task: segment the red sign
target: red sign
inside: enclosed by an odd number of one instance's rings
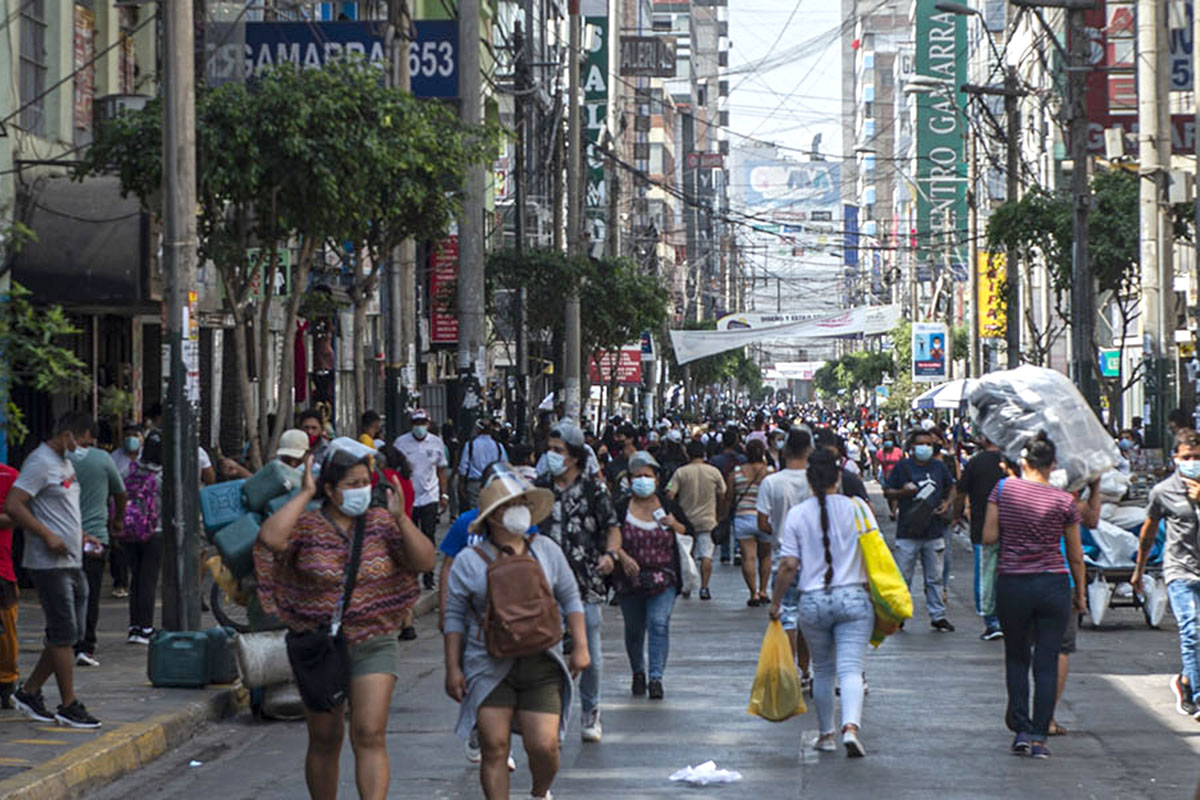
[[[454,297],[458,274],[459,257],[458,240],[457,236],[450,236],[438,243],[431,258],[430,281],[430,305],[431,311],[430,340],[432,344],[454,344],[458,343],[459,323],[454,306]]]
[[[1085,101],[1088,119],[1087,148],[1090,153],[1105,155],[1105,130],[1120,126],[1124,132],[1126,153],[1136,157],[1138,150],[1136,135],[1138,129],[1137,108],[1135,7],[1133,3],[1108,0],[1097,8],[1085,12],[1086,34],[1089,40],[1090,64],[1093,68],[1087,77]],[[1191,154],[1195,152],[1195,135],[1194,114],[1172,114],[1170,131],[1173,152],[1177,154]]]
[[[85,6],[76,5],[75,9],[73,50],[75,74],[74,91],[74,125],[76,129],[89,130],[93,123],[93,102],[95,90],[94,43],[94,33],[95,25],[93,12]]]
[[[606,351],[602,353],[598,365],[596,359],[592,358],[589,365],[590,380],[592,384],[600,384],[607,385],[611,383],[614,368],[615,366],[617,383],[623,385],[641,385],[642,379],[641,348],[639,347],[625,348],[618,352],[612,351]]]

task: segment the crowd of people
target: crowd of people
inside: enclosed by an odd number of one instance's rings
[[[307,710],[306,776],[312,797],[333,798],[348,710],[357,784],[362,797],[385,797],[389,774],[385,737],[389,701],[400,669],[403,642],[417,637],[412,611],[421,589],[438,591],[447,694],[460,704],[456,731],[489,799],[508,797],[514,731],[521,734],[536,798],[550,797],[564,731],[577,693],[583,742],[602,743],[602,624],[606,606],[620,610],[632,697],[660,701],[666,698],[671,616],[679,599],[712,600],[714,564],[740,566],[748,604],[781,621],[820,723],[814,749],[863,757],[864,654],[876,620],[858,537],[879,525],[866,482],[877,482],[895,529],[894,557],[910,587],[919,562],[924,603],[933,632],[951,634],[948,586],[955,532],[971,542],[974,598],[984,641],[1002,640],[1013,752],[1049,758],[1048,737],[1066,732],[1053,717],[1066,680],[1078,614],[1087,607],[1080,529],[1096,526],[1101,503],[1097,483],[1073,494],[1055,484],[1056,446],[1044,433],[1029,439],[1013,461],[988,439],[932,417],[882,420],[862,409],[839,411],[817,406],[751,409],[698,423],[668,417],[648,426],[613,417],[601,431],[586,430],[569,418],[543,414],[530,445],[514,441],[506,425],[483,417],[462,443],[438,435],[427,411],[412,411],[406,432],[387,444],[378,413],[365,414],[357,440],[334,438],[320,413],[305,411],[280,440],[274,459],[303,475],[299,492],[263,523],[253,558],[262,608],[288,628],[289,652]],[[73,669],[100,665],[96,650],[97,604],[106,564],[129,601],[129,643],[149,644],[162,551],[161,486],[162,440],[157,429],[131,425],[114,455],[95,445],[95,420],[79,413],[66,415],[18,471],[0,466],[0,487],[5,493],[0,528],[23,530],[22,562],[46,617],[46,644],[34,669],[18,684],[16,665],[16,574],[4,532],[0,538],[0,703],[14,702],[31,719],[81,727],[100,726],[73,691]],[[1178,627],[1183,668],[1171,684],[1181,711],[1198,717],[1200,568],[1196,505],[1200,500],[1200,436],[1179,416],[1172,473],[1152,492],[1132,583],[1137,588],[1161,521],[1165,524],[1164,574]],[[317,644],[342,659],[341,684],[302,657]],[[249,475],[236,460],[218,459],[221,478]],[[41,689],[53,675],[61,703],[51,713]],[[1119,434],[1123,454],[1139,446],[1132,428]],[[203,481],[217,473],[201,459]],[[840,696],[840,727],[834,723],[835,696]],[[451,524],[438,542],[439,521]]]

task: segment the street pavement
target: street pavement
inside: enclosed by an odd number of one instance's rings
[[[1054,757],[1046,762],[1014,757],[1007,751],[1011,736],[1002,723],[1005,701],[1001,642],[980,642],[981,625],[970,610],[970,550],[962,542],[956,544],[949,612],[959,631],[949,634],[932,632],[919,595],[915,620],[866,659],[870,689],[861,733],[868,755],[860,761],[803,748],[816,734],[815,711],[776,725],[745,713],[767,610],[747,607],[738,568],[717,566],[713,601],[679,600],[673,619],[665,702],[631,698],[619,610],[605,607],[602,744],[581,744],[576,707],[564,747],[556,798],[937,798],[1191,798],[1199,776],[1200,724],[1175,713],[1167,681],[1179,662],[1174,626],[1169,614],[1161,631],[1148,630],[1139,612],[1113,609],[1101,630],[1082,629],[1066,694],[1056,716],[1071,733],[1051,740]],[[306,738],[302,723],[255,722],[245,713],[203,727],[191,741],[129,776],[88,796],[109,800],[131,797],[257,799],[304,797],[303,762]],[[478,770],[464,761],[462,744],[451,732],[458,711],[443,690],[442,647],[431,618],[424,619],[419,640],[403,644],[404,674],[393,697],[388,742],[392,760],[392,798],[479,798]],[[667,777],[679,768],[711,759],[744,775],[740,783],[699,789],[671,783]],[[527,798],[530,781],[518,738],[512,795]],[[347,742],[342,761],[341,796],[354,797],[352,756]]]

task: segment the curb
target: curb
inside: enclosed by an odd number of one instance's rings
[[[164,713],[143,721],[125,724],[30,770],[0,782],[0,796],[9,800],[59,800],[78,796],[90,789],[98,788],[148,763],[190,739],[204,723],[235,714],[243,705],[236,689],[231,687],[219,691],[206,701],[191,702],[180,711]]]
[[[208,700],[191,702],[180,710],[161,714],[142,721],[122,725],[45,763],[0,782],[0,798],[7,800],[66,800],[106,785],[136,770],[185,743],[206,723],[234,715],[247,706],[245,691],[238,684],[216,691]],[[415,617],[422,617],[437,610],[439,595],[437,591],[423,591],[413,610]]]

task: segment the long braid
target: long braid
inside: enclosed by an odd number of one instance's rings
[[[824,550],[824,556],[827,567],[824,576],[824,588],[829,590],[834,574],[830,545],[829,530],[829,519],[825,492],[821,491],[816,495],[820,509],[820,518],[822,530],[822,539]]]

